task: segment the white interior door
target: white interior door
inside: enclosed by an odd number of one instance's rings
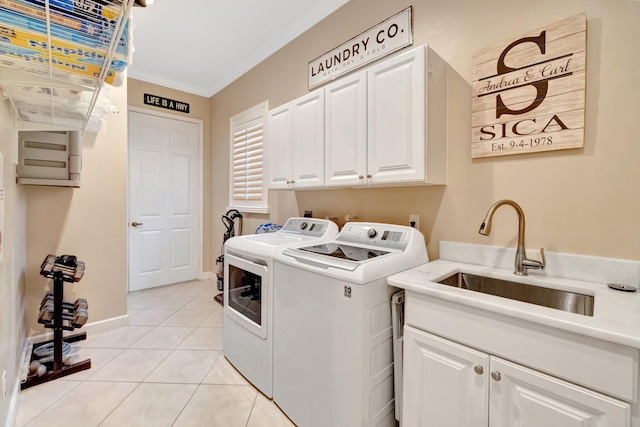
[[[129,111],[129,290],[132,291],[195,279],[200,276],[201,245],[200,212],[199,153],[200,133],[198,124],[139,112]]]

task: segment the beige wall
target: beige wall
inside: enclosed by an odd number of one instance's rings
[[[3,172],[5,202],[3,244],[3,260],[0,264],[0,377],[5,370],[7,374],[8,393],[6,399],[0,399],[0,425],[4,425],[6,420],[14,413],[17,401],[18,367],[21,357],[22,343],[24,338],[23,319],[25,271],[26,234],[25,209],[26,205],[24,189],[15,183],[15,173],[16,167],[13,162],[14,157],[17,146],[14,132],[11,112],[8,103],[0,102],[0,152],[4,155]]]
[[[111,95],[119,110],[118,114],[110,115],[97,133],[85,132],[83,136],[81,187],[76,189],[38,186],[26,186],[27,200],[27,275],[26,306],[24,317],[27,336],[41,333],[46,331],[37,321],[39,305],[49,281],[39,275],[39,267],[47,254],[73,254],[86,263],[85,275],[79,283],[65,285],[65,300],[73,300],[77,297],[87,298],[89,306],[89,322],[97,322],[126,315],[127,311],[127,145],[127,90],[126,86],[119,88],[111,88]]]
[[[203,200],[203,272],[213,271],[212,258],[218,255],[211,253],[210,208],[211,185],[210,172],[211,168],[210,161],[211,157],[210,140],[211,117],[208,98],[164,87],[134,79],[128,79],[128,106],[142,108],[164,114],[173,114],[176,119],[185,118],[201,120],[203,124]],[[189,114],[181,113],[144,104],[144,98],[145,93],[185,102],[190,104]]]
[[[448,91],[448,185],[443,187],[409,187],[403,188],[290,192],[270,192],[272,219],[281,222],[310,208],[317,217],[355,215],[362,220],[407,224],[409,214],[420,214],[420,228],[427,240],[430,258],[438,258],[438,241],[448,240],[507,246],[515,246],[517,228],[516,215],[504,207],[496,214],[492,237],[482,237],[476,232],[490,205],[499,199],[510,198],[521,204],[527,216],[527,248],[632,259],[640,259],[640,193],[637,188],[640,181],[640,124],[637,105],[640,95],[637,73],[640,61],[640,3],[626,0],[543,0],[537,1],[469,0],[424,0],[391,2],[384,0],[353,0],[212,98],[212,179],[216,184],[212,194],[212,232],[213,252],[220,247],[223,230],[216,217],[227,204],[229,117],[262,101],[269,100],[271,108],[307,93],[306,63],[408,6],[413,4],[414,46],[427,43],[450,65]],[[588,44],[586,130],[585,149],[474,160],[470,156],[471,114],[471,62],[474,51],[581,12],[586,12],[588,21]],[[254,223],[269,219],[262,215]]]

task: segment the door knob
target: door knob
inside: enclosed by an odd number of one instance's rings
[[[491,373],[491,375],[492,379],[496,381],[500,381],[501,379],[501,375],[499,371],[495,371]]]
[[[130,224],[134,227],[136,227],[144,224],[142,223],[140,223],[135,221]]]
[[[477,365],[474,367],[474,371],[479,375],[482,375],[484,372],[483,366],[479,365]]]

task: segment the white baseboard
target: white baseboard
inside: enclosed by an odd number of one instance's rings
[[[11,397],[11,402],[9,408],[8,416],[6,422],[6,426],[9,427],[15,426],[17,419],[18,408],[19,400],[20,384],[20,379],[18,378],[15,384]]]
[[[29,348],[34,344],[53,339],[53,331],[27,337],[23,342],[22,360],[19,366],[19,372],[11,399],[6,426],[10,427],[14,426],[17,419],[18,406],[19,400],[19,394],[21,387],[22,370],[27,366],[30,359]],[[64,336],[73,335],[81,332],[85,332],[89,335],[104,332],[129,325],[129,315],[124,315],[96,322],[88,323],[80,330],[73,332],[64,332]]]
[[[71,332],[64,332],[64,337],[78,333],[85,332],[89,335],[105,332],[110,330],[129,325],[129,315],[124,315],[100,321],[88,323],[81,329]],[[46,333],[35,335],[28,337],[26,345],[33,344],[53,339],[53,332],[46,332]]]
[[[200,280],[211,280],[216,281],[217,279],[217,277],[215,273],[208,271],[206,271],[201,273]]]

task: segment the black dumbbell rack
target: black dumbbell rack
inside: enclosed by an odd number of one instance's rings
[[[63,331],[71,331],[75,329],[74,325],[70,322],[65,326],[63,299],[64,291],[63,286],[65,282],[71,283],[80,281],[84,273],[84,262],[76,261],[75,257],[48,255],[42,264],[40,274],[53,280],[53,295],[54,313],[51,321],[42,322],[46,328],[53,328],[53,340],[39,343],[34,345],[34,350],[41,346],[53,343],[53,362],[42,363],[47,367],[47,372],[40,376],[30,373],[25,382],[20,385],[23,390],[33,386],[91,368],[91,360],[89,359],[65,366],[63,358],[63,342],[71,343],[86,339],[86,332],[69,336],[63,338]],[[31,361],[38,359],[32,353]]]

